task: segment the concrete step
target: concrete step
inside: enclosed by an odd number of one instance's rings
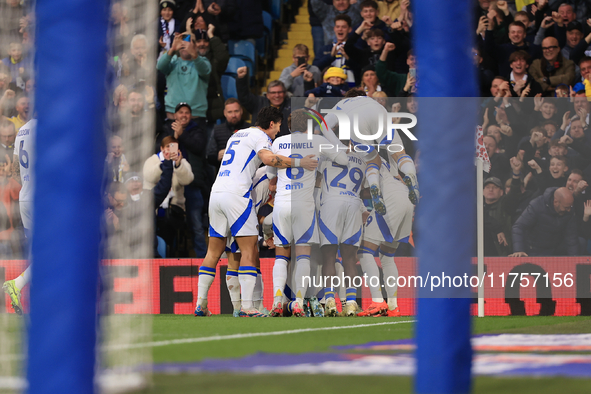
[[[301,31],[297,32],[289,32],[288,35],[288,40],[295,40],[302,41],[307,40],[312,41],[312,36],[310,31]]]
[[[295,18],[296,23],[300,23],[305,24],[306,22],[309,26],[309,15],[302,15],[301,12],[298,16],[297,14]]]
[[[293,31],[304,31],[311,32],[311,27],[309,23],[304,23],[300,24],[296,23],[290,26],[290,32]]]

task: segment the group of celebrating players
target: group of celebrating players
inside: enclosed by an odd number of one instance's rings
[[[360,91],[353,90],[332,109],[356,119],[356,128],[349,141],[340,141],[332,131],[338,124],[338,117],[332,114],[326,116],[311,135],[307,132],[319,114],[315,111],[304,108],[293,111],[288,121],[291,134],[273,140],[279,131],[283,117],[281,111],[273,107],[265,107],[259,112],[255,126],[235,133],[227,142],[225,154],[211,193],[209,209],[210,226],[208,252],[199,271],[198,297],[194,316],[209,316],[207,295],[215,276],[217,263],[226,250],[228,257],[227,284],[234,309],[234,316],[249,317],[307,316],[338,316],[333,277],[348,278],[339,287],[343,316],[399,316],[396,280],[398,272],[394,256],[399,243],[408,241],[411,231],[414,206],[419,200],[419,192],[414,161],[405,153],[402,141],[396,129],[389,133],[385,125],[388,114],[383,106]],[[262,280],[258,255],[259,223],[266,237],[273,240],[276,254],[273,270],[273,306],[269,312],[262,305]],[[383,299],[380,281],[368,281],[373,303],[362,312],[356,302],[357,291],[350,280],[357,276],[357,260],[367,278],[379,278],[379,268],[374,258],[379,254],[384,278],[387,300]],[[268,202],[271,192],[275,192],[272,217],[257,217],[258,210]],[[322,283],[319,298],[324,299],[324,308],[316,301],[317,282]],[[371,200],[372,210],[368,212],[362,199]],[[380,146],[387,154],[385,159],[377,153]],[[321,273],[317,273],[316,264],[321,265]],[[318,275],[320,280],[310,280]]]

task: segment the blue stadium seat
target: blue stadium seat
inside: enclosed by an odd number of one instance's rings
[[[157,236],[157,251],[161,258],[165,258],[167,257],[166,253],[167,247],[166,243],[163,238],[162,238],[159,236]]]
[[[266,11],[263,11],[263,21],[265,29],[270,33],[272,32],[273,28],[273,18],[271,14]]]
[[[229,75],[222,75],[221,80],[222,88],[225,99],[232,98],[238,98],[236,87],[236,79],[233,77]]]
[[[236,77],[238,67],[239,68],[248,65],[242,59],[238,57],[232,56],[229,60],[227,67],[224,74]]]
[[[268,37],[268,35],[266,31],[265,32],[263,36],[255,40],[255,47],[257,52],[259,56],[260,57],[264,59],[266,55],[266,48]]]
[[[282,1],[283,0],[271,0],[271,13],[274,19],[277,20],[281,21]]]
[[[237,56],[244,59],[249,59],[254,65],[256,61],[256,50],[254,45],[250,41],[242,40],[240,41],[229,41],[228,43],[229,51],[230,55]]]

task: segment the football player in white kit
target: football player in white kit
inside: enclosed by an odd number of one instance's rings
[[[228,237],[226,248],[226,253],[228,257],[228,267],[226,275],[226,283],[234,309],[233,316],[238,318],[241,307],[240,296],[240,288],[238,275],[241,255],[234,237]],[[268,178],[266,171],[268,166],[263,166],[257,170],[253,179],[253,188],[251,194],[257,219],[260,224],[260,219],[258,216],[259,209],[267,203],[271,199],[275,192],[276,188],[276,178],[272,183]],[[267,313],[262,304],[263,298],[264,286],[260,269],[260,259],[257,258],[255,265],[257,270],[257,276],[253,296],[254,308],[263,313]]]
[[[387,139],[387,121],[388,114],[385,108],[375,100],[365,96],[364,92],[358,89],[353,89],[347,92],[346,98],[334,106],[333,110],[342,111],[348,115],[351,122],[350,138],[356,152],[360,154],[367,164],[365,176],[369,184],[373,207],[382,215],[386,213],[386,208],[383,201],[383,194],[379,182],[379,175],[381,163],[378,150],[388,150],[388,155],[404,153],[404,147],[398,132],[394,131],[391,140]],[[413,163],[412,168],[405,163],[401,163],[400,170],[405,173],[404,181],[409,189],[409,198],[416,205],[419,195],[418,183]],[[338,118],[333,114],[327,114],[325,119],[331,131],[338,123]],[[354,120],[355,115],[358,119],[357,124],[359,133],[370,139],[360,139],[353,129],[355,125]],[[333,143],[338,143],[338,139],[333,134],[327,133],[326,138]]]
[[[257,274],[255,263],[257,256],[258,224],[251,195],[253,176],[261,163],[278,168],[303,167],[313,171],[319,163],[312,156],[300,158],[290,158],[272,153],[271,148],[272,139],[279,132],[283,116],[279,109],[272,107],[265,107],[258,113],[256,126],[236,132],[227,142],[226,151],[210,196],[209,211],[210,222],[208,251],[199,272],[198,298],[194,316],[210,316],[207,306],[207,293],[215,277],[216,266],[226,246],[227,237],[234,236],[241,253],[240,265],[238,274],[241,291],[241,316],[253,317],[266,316],[259,313],[253,306],[253,295]]]
[[[273,214],[273,221],[274,239],[276,247],[276,256],[273,272],[273,284],[274,300],[271,316],[283,316],[283,293],[287,279],[288,265],[291,259],[291,243],[295,244],[296,263],[295,268],[295,302],[292,306],[292,314],[297,317],[304,316],[303,299],[305,297],[310,277],[310,256],[311,244],[317,244],[319,240],[314,199],[314,189],[316,181],[316,171],[302,168],[278,169],[277,174],[278,179]],[[310,117],[306,109],[301,109],[291,112],[289,126],[292,134],[278,138],[273,144],[273,153],[299,158],[309,155],[320,156],[344,166],[349,162],[345,152],[339,152],[335,149],[326,148],[330,145],[328,140],[322,136],[314,134],[309,137],[306,132],[308,121]],[[269,177],[274,176],[274,171],[269,171]],[[321,149],[322,144],[326,149]]]
[[[359,155],[353,152],[347,152],[348,165],[344,166],[330,162],[323,162],[320,170],[323,177],[322,184],[322,190],[320,198],[319,223],[321,246],[323,258],[322,272],[329,284],[325,287],[325,316],[337,316],[334,288],[330,287],[331,278],[337,275],[334,261],[338,250],[340,250],[345,275],[338,280],[349,278],[347,283],[340,283],[340,287],[346,286],[346,302],[343,315],[348,316],[353,316],[357,313],[356,290],[351,281],[356,276],[357,250],[359,246],[362,233],[362,213],[365,209],[359,195],[364,182],[366,163]]]
[[[411,232],[414,207],[408,197],[409,188],[400,180],[398,173],[398,167],[395,162],[389,162],[381,158],[382,164],[380,170],[381,183],[383,188],[387,210],[386,215],[381,215],[373,209],[365,224],[363,238],[358,254],[363,271],[369,277],[375,276],[379,278],[379,271],[374,257],[379,249],[385,287],[388,299],[386,303],[383,299],[380,286],[369,286],[372,297],[372,304],[364,311],[359,313],[358,316],[388,316],[393,317],[400,316],[397,300],[397,286],[398,270],[394,260],[394,256],[400,242],[407,242]],[[407,156],[398,158],[398,162],[411,159]]]
[[[354,114],[358,117],[358,131],[365,136],[372,136],[372,140],[362,140],[351,130],[351,141],[355,149],[365,160],[367,164],[365,175],[369,187],[374,208],[365,225],[363,240],[358,255],[364,272],[368,277],[379,276],[379,270],[374,258],[380,243],[385,242],[390,245],[384,245],[381,259],[385,278],[392,277],[389,281],[391,285],[398,275],[393,253],[398,245],[398,241],[403,240],[409,236],[412,223],[413,204],[419,201],[419,191],[414,162],[406,153],[401,139],[397,131],[393,129],[392,140],[387,139],[386,116],[389,116],[384,107],[375,100],[363,96],[363,92],[349,91],[346,98],[338,103],[333,109],[345,111],[352,120]],[[387,286],[389,304],[384,301],[380,286],[370,287],[372,302],[366,311],[361,312],[357,316],[375,316],[379,315],[400,316],[397,304],[395,286]],[[334,114],[328,114],[325,119],[329,126],[326,136],[332,142],[338,141],[330,131],[339,122]],[[402,188],[400,183],[393,183],[394,179],[389,170],[392,165],[396,166],[394,175],[398,176],[398,170],[405,174],[403,181],[407,188]],[[376,149],[387,149],[390,167],[385,166]],[[361,97],[351,97],[358,94]],[[402,198],[402,192],[406,197]],[[378,133],[381,127],[382,132]]]
[[[21,127],[16,137],[13,158],[13,178],[20,183],[22,187],[19,193],[19,204],[21,217],[25,231],[25,236],[30,239],[32,229],[33,181],[33,166],[35,154],[35,133],[37,120],[33,119]],[[2,285],[3,289],[10,297],[12,306],[16,313],[22,315],[22,306],[20,302],[21,290],[30,280],[31,275],[30,266],[15,279],[7,281]]]

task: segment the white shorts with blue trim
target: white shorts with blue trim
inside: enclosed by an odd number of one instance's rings
[[[33,201],[20,201],[19,204],[21,218],[27,237],[30,237],[30,232],[32,231],[33,221],[33,214],[32,216],[33,208]]]
[[[273,212],[273,220],[274,244],[279,246],[284,245],[290,245],[291,243],[300,244],[319,244],[319,238],[314,203],[304,204],[296,204],[291,201],[283,203],[275,201]]]
[[[386,215],[382,216],[373,209],[364,226],[363,240],[366,240],[376,245],[385,244],[393,248],[397,248],[400,242],[407,242],[412,229],[413,212],[414,208],[408,197],[408,189],[405,184],[400,181],[396,180],[394,187],[383,190],[384,201],[386,206]]]
[[[235,194],[224,192],[212,192],[210,198],[209,208],[208,210],[210,223],[209,232],[209,237],[250,236],[258,236],[258,224],[251,197],[243,197]]]
[[[321,204],[319,215],[319,228],[321,245],[332,245],[345,244],[359,246],[362,233],[362,214],[360,210],[361,200],[357,199],[332,199]]]

